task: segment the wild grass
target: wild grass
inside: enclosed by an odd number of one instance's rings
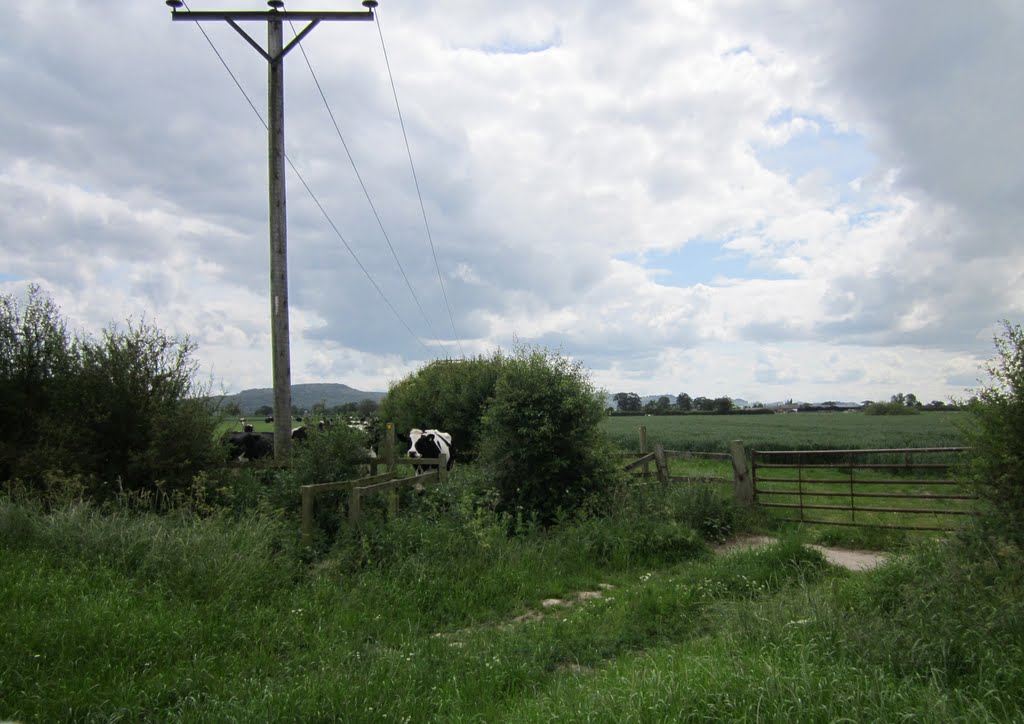
[[[851,574],[832,567],[797,536],[765,549],[715,556],[693,523],[716,518],[720,527],[743,525],[745,518],[704,488],[624,488],[608,509],[546,529],[494,515],[480,504],[469,470],[449,488],[408,502],[404,514],[389,524],[374,519],[315,554],[298,549],[295,520],[266,502],[216,511],[209,503],[160,515],[110,507],[102,511],[74,502],[48,508],[0,498],[0,719],[31,721],[580,721],[833,720],[1010,721],[1024,718],[1024,589],[1018,548],[971,549],[957,542],[924,544],[873,573]]]

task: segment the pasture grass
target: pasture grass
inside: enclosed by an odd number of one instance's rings
[[[318,553],[298,548],[296,520],[262,499],[250,507],[191,506],[160,515],[123,508],[96,509],[77,502],[47,507],[0,497],[0,719],[31,721],[582,721],[831,720],[1009,721],[1024,718],[1024,583],[1019,550],[1012,546],[971,548],[956,539],[918,544],[877,571],[854,575],[831,566],[796,533],[767,548],[715,556],[706,541],[750,523],[709,485],[634,486],[618,492],[611,509],[546,530],[500,517],[469,501],[474,472],[464,467],[451,487],[410,500],[404,514],[388,524],[372,518],[361,532],[344,532]]]
[[[767,415],[608,416],[602,424],[610,439],[621,448],[631,451],[639,451],[639,426],[646,426],[649,451],[659,442],[669,450],[728,453],[730,440],[742,440],[748,450],[809,450],[963,446],[965,438],[960,427],[966,419],[962,412],[940,411],[913,415],[871,416],[860,413],[805,412]]]

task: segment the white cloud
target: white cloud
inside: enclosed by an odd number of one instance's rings
[[[303,43],[403,269],[397,268],[299,52],[287,58],[286,109],[289,154],[387,300],[381,297],[289,171],[289,263],[294,381],[330,380],[378,390],[432,356],[483,352],[519,341],[544,343],[581,358],[610,389],[763,399],[863,399],[907,391],[932,400],[954,395],[991,347],[991,323],[1024,311],[1020,147],[1013,121],[1024,108],[1020,37],[1024,14],[1014,3],[883,3],[702,1],[602,3],[458,3],[383,4],[380,16],[433,240],[428,241],[375,28],[363,23],[322,23]],[[141,314],[199,341],[201,359],[229,389],[270,385],[265,132],[194,25],[170,21],[164,6],[120,5],[99,17],[81,0],[13,9],[0,71],[7,92],[0,102],[0,242],[6,291],[36,279],[86,328]],[[213,22],[203,26],[262,113],[266,64],[229,27]],[[668,270],[660,259],[703,259],[676,253],[697,243],[720,247],[721,265]],[[787,155],[798,142],[810,150],[806,168]]]

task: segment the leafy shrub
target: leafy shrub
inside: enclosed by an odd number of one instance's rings
[[[969,405],[970,423],[964,427],[971,450],[969,454],[969,475],[991,506],[981,523],[987,532],[1006,537],[1018,544],[1024,543],[1024,330],[1004,320],[1002,335],[995,338],[996,354],[985,367],[991,376],[991,383],[979,390]]]
[[[600,453],[609,447],[600,428],[604,415],[604,398],[589,381],[581,364],[547,351],[519,349],[514,356],[506,359],[495,387],[494,398],[488,405],[482,421],[480,460],[499,492],[499,509],[514,515],[534,516],[542,525],[550,525],[560,516],[572,514],[583,506],[589,498],[603,491],[616,477],[610,458]]]
[[[505,363],[504,357],[498,352],[490,356],[459,360],[436,360],[391,386],[379,409],[379,416],[382,420],[394,422],[398,433],[406,433],[412,428],[445,430],[450,433],[458,455],[472,454],[479,444],[479,424],[486,406],[493,396],[497,380]]]
[[[172,337],[150,324],[129,322],[125,330],[113,326],[103,331],[99,339],[69,334],[57,306],[33,285],[23,308],[11,294],[0,299],[0,478],[19,478],[38,490],[45,490],[48,473],[81,477],[91,497],[108,498],[123,490],[186,490],[195,474],[217,458],[214,433],[217,422],[205,399],[205,391],[195,381],[198,363],[192,358],[196,348],[190,340]]]

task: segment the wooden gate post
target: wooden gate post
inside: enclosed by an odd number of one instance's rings
[[[732,440],[730,446],[730,450],[734,476],[734,493],[736,502],[741,505],[753,505],[754,499],[753,482],[747,467],[745,448],[742,440]]]
[[[662,483],[667,483],[669,480],[669,476],[666,457],[662,443],[656,443],[654,449],[654,455],[658,480]]]

